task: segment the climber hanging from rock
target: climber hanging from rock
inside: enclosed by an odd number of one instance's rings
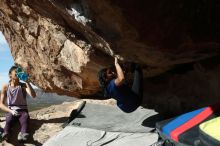
[[[118,60],[116,56],[115,59],[115,69],[111,67],[100,70],[98,74],[98,77],[100,84],[104,91],[104,96],[110,97],[115,99],[117,102],[117,106],[123,111],[127,113],[129,113],[135,111],[141,104],[143,96],[143,75],[142,70],[138,64],[134,63],[130,63],[126,66],[127,65],[122,64],[122,68],[118,62]],[[125,81],[125,75],[128,71],[132,72],[134,76],[133,78],[133,82],[131,88]]]
[[[23,142],[27,141],[27,139],[29,135],[27,130],[28,130],[29,117],[27,105],[26,96],[27,93],[34,98],[35,96],[36,98],[36,94],[29,82],[28,78],[28,74],[22,71],[22,69],[16,66],[12,66],[10,70],[9,71],[9,77],[10,79],[8,84],[3,85],[2,91],[1,94],[0,107],[3,111],[7,112],[6,117],[6,124],[4,130],[4,131],[1,136],[2,139],[7,140],[9,138],[12,125],[13,125],[15,120],[19,120],[21,127],[20,133],[18,135],[18,141]],[[7,106],[4,104],[6,99],[7,101]],[[20,80],[23,80],[24,83],[21,83]]]

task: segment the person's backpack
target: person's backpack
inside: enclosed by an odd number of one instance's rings
[[[160,136],[161,140],[160,145],[158,140],[158,146],[171,146],[169,145],[178,146],[202,146],[200,135],[200,131],[199,126],[203,123],[213,119],[219,115],[220,111],[220,103],[206,107],[190,112],[186,113],[174,118],[166,120],[156,123],[156,128]]]

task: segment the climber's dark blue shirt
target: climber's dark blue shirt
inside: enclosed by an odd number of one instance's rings
[[[117,100],[117,105],[122,111],[127,112],[127,113],[132,112],[137,109],[137,108],[140,104],[138,95],[135,94],[128,86],[129,85],[123,84],[119,86],[116,86],[115,83],[115,79],[114,79],[109,82],[109,83],[106,87],[106,91],[107,95]]]

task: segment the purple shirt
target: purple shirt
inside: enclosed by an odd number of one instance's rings
[[[12,109],[27,109],[26,93],[26,92],[22,90],[22,84],[21,84],[18,86],[14,88],[9,85],[11,84],[9,84],[7,92],[7,103],[9,108]]]

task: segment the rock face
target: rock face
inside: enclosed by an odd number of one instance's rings
[[[144,71],[145,78],[157,76],[175,68],[177,65],[186,63],[199,64],[201,60],[208,59],[219,54],[220,40],[220,26],[219,15],[220,1],[201,1],[193,0],[189,1],[181,0],[160,1],[132,0],[128,1],[122,0],[54,0],[0,0],[0,29],[5,36],[10,46],[15,63],[27,69],[31,76],[31,81],[36,85],[45,90],[73,96],[91,95],[99,90],[99,86],[96,75],[100,69],[113,63],[113,57],[118,54],[122,61],[133,61],[147,67]]]

